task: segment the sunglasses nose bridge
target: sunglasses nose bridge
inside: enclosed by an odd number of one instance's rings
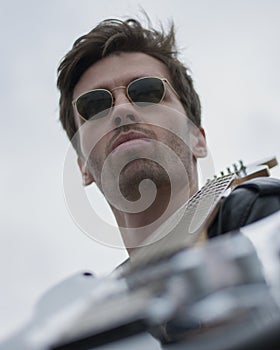
[[[120,86],[113,88],[111,91],[113,98],[113,106],[116,106],[127,103],[130,103],[131,101],[128,95],[127,94],[127,87],[125,86]]]

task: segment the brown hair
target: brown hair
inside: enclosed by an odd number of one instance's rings
[[[83,73],[93,64],[104,57],[116,52],[143,52],[160,60],[166,65],[170,73],[172,83],[180,98],[182,104],[188,116],[196,126],[200,126],[201,122],[201,110],[199,98],[193,86],[192,79],[183,63],[178,60],[175,39],[174,26],[172,22],[167,34],[164,30],[158,31],[152,28],[149,23],[148,28],[144,28],[139,21],[132,19],[128,19],[124,21],[116,19],[107,19],[98,24],[93,30],[77,39],[72,48],[66,55],[58,67],[58,75],[57,86],[60,91],[60,99],[59,103],[60,111],[60,120],[71,141],[77,130],[72,105],[72,98],[73,90]],[[72,144],[78,150],[78,144]]]

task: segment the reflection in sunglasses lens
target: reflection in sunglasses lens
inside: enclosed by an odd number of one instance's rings
[[[141,78],[131,82],[127,88],[127,92],[128,96],[132,102],[140,106],[144,106],[148,104],[160,103],[164,96],[165,89],[163,81],[159,78],[155,77],[148,77],[144,78]],[[83,118],[87,120],[92,119],[98,119],[103,117],[107,115],[109,110],[113,104],[113,99],[111,94],[108,90],[102,89],[96,89],[88,92],[79,97],[76,102],[76,106],[79,113]]]
[[[137,102],[144,103],[142,102],[151,103],[159,103],[162,99],[164,92],[164,86],[162,81],[158,78],[143,78],[143,79],[132,82],[128,87],[128,93],[131,99],[134,103],[139,103]]]
[[[81,96],[77,101],[77,109],[80,115],[84,117],[87,121],[92,118],[96,119],[105,116],[108,112],[100,113],[109,109],[112,105],[112,96],[108,91],[104,90],[93,90]]]

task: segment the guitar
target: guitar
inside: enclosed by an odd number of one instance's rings
[[[149,237],[143,244],[143,246],[132,256],[128,266],[128,271],[130,271],[138,266],[152,262],[169,256],[181,249],[203,242],[207,241],[207,229],[212,222],[224,197],[228,196],[235,187],[244,182],[257,177],[265,177],[270,175],[269,170],[278,164],[276,158],[273,157],[245,166],[241,160],[238,165],[234,164],[232,169],[227,167],[227,173],[221,172],[220,176],[214,176],[213,180],[208,180],[206,184],[184,205]]]
[[[255,251],[244,237],[223,237],[210,243],[206,242],[206,232],[216,213],[222,199],[235,187],[245,181],[258,176],[269,176],[269,169],[277,164],[276,158],[271,158],[245,167],[241,161],[233,170],[227,169],[227,173],[208,181],[192,198],[145,242],[145,246],[138,250],[131,260],[123,265],[112,274],[104,278],[94,279],[88,274],[75,276],[55,287],[42,298],[37,307],[34,317],[28,325],[0,346],[1,350],[26,349],[30,350],[65,349],[85,349],[94,348],[107,342],[158,327],[177,318],[178,314],[190,317],[188,321],[198,317],[197,305],[215,293],[224,293],[227,288],[239,288],[245,284],[259,286],[259,292],[252,303],[254,307],[266,299],[270,311],[276,307],[268,289]],[[236,305],[242,301],[242,295],[238,294],[235,300]],[[254,273],[243,266],[254,266]],[[220,271],[218,277],[213,271]]]

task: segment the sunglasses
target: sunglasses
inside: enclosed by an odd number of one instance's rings
[[[158,104],[163,100],[166,92],[166,84],[168,85],[178,98],[177,93],[166,78],[152,77],[143,77],[132,81],[126,86],[118,86],[111,90],[103,89],[93,89],[81,95],[76,99],[72,103],[83,120],[87,121],[101,118],[107,116],[114,104],[114,99],[112,92],[118,89],[125,89],[127,98],[133,103],[142,107],[152,104]]]

